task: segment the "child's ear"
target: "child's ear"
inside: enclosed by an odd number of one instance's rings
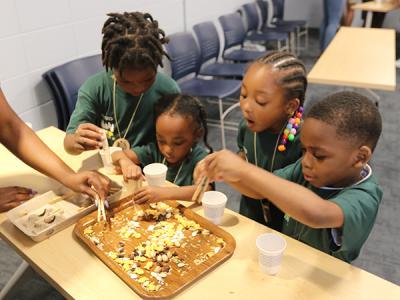
[[[368,163],[371,158],[372,154],[372,151],[370,147],[368,146],[364,145],[359,148],[355,158],[354,167],[359,168],[363,167],[364,166]]]
[[[297,98],[292,98],[294,99],[290,99],[287,104],[286,109],[288,115],[292,116],[296,111],[299,108],[300,104],[300,100]]]
[[[194,134],[196,141],[197,141],[202,138],[202,137],[204,133],[204,129],[202,128],[197,128]]]

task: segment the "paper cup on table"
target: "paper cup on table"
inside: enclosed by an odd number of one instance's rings
[[[119,147],[109,147],[110,157],[107,157],[105,154],[104,148],[99,151],[104,168],[108,174],[114,174],[114,167],[111,156],[112,156],[113,153],[117,151],[121,151],[123,149]]]
[[[225,207],[227,202],[227,198],[226,195],[221,192],[217,191],[206,191],[203,196],[202,201],[202,206],[204,210],[204,216],[209,220],[215,224],[217,225],[220,224],[222,216],[223,216]]]
[[[280,268],[282,257],[287,244],[285,239],[280,235],[273,233],[266,233],[257,237],[256,241],[256,245],[259,251],[259,264],[262,271],[268,274],[273,275],[277,274]]]
[[[156,186],[160,187],[164,186],[166,180],[166,176],[168,168],[164,164],[160,163],[153,163],[144,167],[143,170],[147,182],[149,186]]]

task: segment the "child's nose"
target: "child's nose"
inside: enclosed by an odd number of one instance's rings
[[[312,166],[311,165],[312,160],[311,160],[310,156],[307,152],[303,154],[302,161],[302,165],[303,169],[311,169]]]

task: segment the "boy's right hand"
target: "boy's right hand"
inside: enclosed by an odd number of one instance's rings
[[[89,123],[84,123],[79,125],[77,129],[73,135],[72,142],[72,151],[78,153],[89,150],[93,150],[101,148],[103,144],[103,129],[93,124]]]
[[[15,186],[11,187],[4,187],[0,188],[0,212],[4,212],[9,210],[31,199],[36,193],[31,189],[23,187]]]
[[[128,182],[128,180],[137,180],[141,178],[143,178],[141,167],[132,162],[131,160],[127,159],[120,159],[119,162],[119,166],[123,175],[124,182]]]

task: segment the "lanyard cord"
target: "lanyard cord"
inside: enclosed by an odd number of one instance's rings
[[[121,135],[120,129],[119,128],[116,110],[116,81],[114,78],[113,85],[113,109],[114,117],[115,121],[119,136],[121,138],[125,139],[132,123],[134,119],[138,108],[140,104],[143,97],[144,93],[141,94],[137,104],[135,108],[126,130],[123,137]]]
[[[181,171],[184,163],[185,161],[186,160],[182,161],[173,181],[174,184],[176,184],[176,182]],[[166,164],[166,158],[164,157],[162,161],[162,164]]]

